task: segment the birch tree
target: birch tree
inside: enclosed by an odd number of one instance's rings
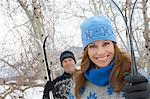
[[[147,70],[150,74],[150,17],[148,17],[149,12],[147,11],[150,10],[150,8],[148,6],[150,3],[150,2],[147,1],[149,0],[142,0],[142,8],[144,23],[143,21],[144,29],[143,34],[145,41],[145,50],[146,48],[145,53],[145,61],[147,68]]]

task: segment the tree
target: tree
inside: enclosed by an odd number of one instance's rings
[[[146,48],[145,53],[145,60],[147,68],[148,73],[150,73],[150,18],[148,16],[148,9],[150,9],[148,6],[148,0],[142,0],[142,8],[144,23],[143,21],[144,29],[143,34],[145,41],[145,50]]]

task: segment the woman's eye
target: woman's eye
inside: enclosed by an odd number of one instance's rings
[[[110,42],[104,42],[103,46],[106,46],[110,44]]]
[[[89,48],[95,48],[97,46],[93,45],[89,45]]]

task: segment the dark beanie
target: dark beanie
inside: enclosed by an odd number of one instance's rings
[[[63,67],[62,63],[64,59],[68,58],[72,58],[75,62],[76,63],[75,57],[73,53],[70,51],[66,51],[62,52],[62,54],[60,56],[61,67],[62,65]]]

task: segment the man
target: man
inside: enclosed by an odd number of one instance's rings
[[[60,56],[61,67],[62,66],[64,70],[64,73],[60,76],[53,80],[53,82],[47,82],[47,84],[45,86],[44,92],[43,99],[49,99],[49,91],[52,91],[53,93],[54,99],[68,99],[68,97],[70,89],[72,77],[72,75],[75,71],[76,70],[75,66],[76,64],[76,60],[74,54],[70,51],[64,51]]]

